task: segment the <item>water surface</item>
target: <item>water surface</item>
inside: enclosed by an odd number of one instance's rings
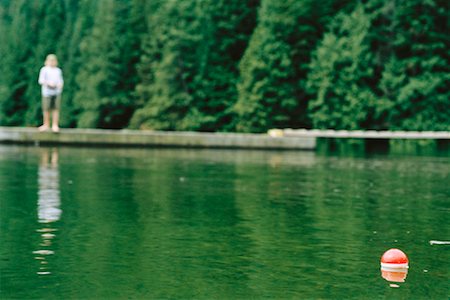
[[[261,298],[392,299],[449,298],[450,245],[430,245],[429,240],[450,240],[450,212],[449,157],[440,155],[329,155],[304,152],[144,149],[45,148],[40,147],[0,146],[0,299],[127,299],[160,298],[235,299]],[[384,250],[396,247],[406,252],[410,260],[410,268],[405,282],[393,287],[380,275],[379,260]]]

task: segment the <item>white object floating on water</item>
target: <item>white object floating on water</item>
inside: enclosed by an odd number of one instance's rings
[[[431,240],[429,241],[430,245],[450,245],[450,241],[441,241],[435,240]]]

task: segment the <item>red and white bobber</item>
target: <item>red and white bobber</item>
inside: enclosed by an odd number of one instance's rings
[[[398,249],[389,249],[382,255],[381,260],[381,268],[386,270],[399,269],[406,269],[409,267],[408,263],[409,263],[408,259],[405,253],[402,251]]]
[[[397,282],[402,283],[400,282],[405,282],[408,273],[408,269],[407,268],[397,269],[387,269],[381,268],[381,276],[386,280],[390,282]]]

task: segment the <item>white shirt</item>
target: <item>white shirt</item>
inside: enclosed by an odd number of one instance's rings
[[[61,68],[55,67],[43,66],[40,71],[38,81],[42,88],[42,96],[46,97],[49,96],[53,96],[61,94],[64,82],[63,80]]]

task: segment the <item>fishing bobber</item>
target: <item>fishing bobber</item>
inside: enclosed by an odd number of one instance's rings
[[[392,282],[405,282],[408,272],[408,268],[390,269],[381,268],[381,276],[386,280]]]
[[[384,269],[406,269],[409,267],[408,264],[409,262],[407,257],[405,253],[402,251],[398,249],[390,249],[384,253],[381,258],[381,268]]]

